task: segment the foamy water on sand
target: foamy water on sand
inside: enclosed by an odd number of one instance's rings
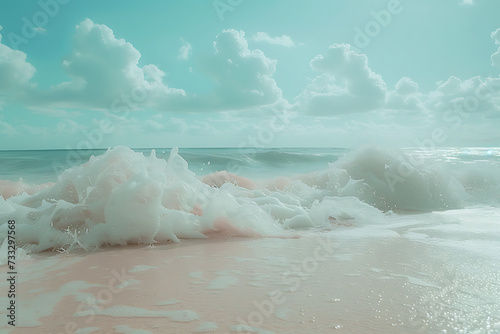
[[[368,148],[352,152],[292,152],[288,155],[271,151],[239,155],[209,153],[204,161],[199,152],[192,152],[193,167],[175,149],[164,157],[160,151],[145,155],[119,146],[72,168],[68,168],[56,179],[41,178],[38,183],[19,181],[6,177],[0,183],[0,215],[1,263],[6,263],[8,220],[16,220],[18,321],[15,332],[2,321],[2,331],[20,333],[395,333],[500,333],[500,172],[500,152],[494,149],[460,149],[391,151],[379,148]],[[279,175],[285,161],[297,162],[298,171],[290,168]],[[9,301],[6,295],[1,295],[0,302],[4,311]],[[1,266],[0,272],[7,277],[7,266]],[[7,288],[9,283],[2,279],[0,286]]]

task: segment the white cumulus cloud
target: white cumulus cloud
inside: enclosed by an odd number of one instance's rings
[[[192,49],[192,45],[184,40],[182,38],[181,40],[183,45],[179,49],[177,58],[180,60],[185,60],[189,59]]]
[[[483,80],[479,77],[475,77],[463,80],[453,76],[446,81],[438,83],[438,89],[428,94],[427,108],[432,111],[443,112],[451,115],[451,113],[462,114],[466,117],[472,113],[497,114],[500,110],[500,78],[495,78],[489,77]]]
[[[0,33],[0,103],[4,100],[13,98],[15,96],[23,93],[27,88],[32,86],[30,81],[36,71],[35,67],[27,61],[27,56],[24,52],[12,49],[2,43],[2,36]],[[0,25],[0,31],[3,29]]]
[[[151,64],[139,67],[141,54],[131,43],[116,37],[111,29],[105,25],[94,23],[91,19],[86,19],[76,26],[76,32],[73,39],[73,51],[63,62],[63,67],[71,80],[54,86],[46,91],[32,89],[29,106],[43,110],[48,108],[65,109],[83,108],[97,110],[124,110],[131,111],[146,108],[163,111],[241,110],[273,104],[281,98],[282,94],[273,77],[278,61],[267,58],[261,50],[250,50],[244,32],[231,29],[221,32],[216,38],[214,45],[215,52],[201,56],[198,65],[201,73],[208,75],[215,83],[213,91],[203,95],[190,94],[181,89],[170,88],[163,81],[165,73],[155,65]],[[192,48],[190,44],[184,41],[178,55],[178,59],[188,59]],[[25,81],[32,77],[30,73]],[[23,71],[16,71],[17,76]]]
[[[141,53],[129,43],[122,39],[117,39],[111,29],[104,25],[97,24],[87,18],[77,26],[73,41],[73,50],[70,56],[63,62],[63,66],[72,81],[62,83],[54,87],[46,94],[42,94],[40,98],[53,106],[62,107],[84,107],[98,109],[110,109],[119,104],[131,110],[141,106],[147,106],[160,97],[181,97],[185,95],[184,91],[167,87],[162,81],[165,73],[154,65],[138,66]]]
[[[386,84],[379,75],[375,73],[369,68],[366,55],[356,53],[350,49],[350,45],[344,44],[333,44],[325,54],[316,56],[310,63],[312,69],[321,73],[306,88],[299,96],[299,103],[308,113],[316,115],[332,115],[348,113],[370,111],[384,106],[386,95]]]
[[[255,34],[252,36],[253,41],[260,42],[265,42],[270,44],[283,46],[286,47],[292,47],[296,46],[296,44],[289,35],[285,35],[273,37],[272,37],[268,34],[264,32],[259,32]]]
[[[402,77],[395,85],[395,89],[393,91],[389,91],[387,95],[387,103],[386,108],[396,110],[417,110],[423,108],[421,101],[423,95],[419,93],[418,84],[410,78],[406,77]]]
[[[214,80],[218,84],[214,92],[209,96],[201,99],[201,104],[215,107],[221,110],[236,109],[242,109],[271,104],[280,99],[282,94],[273,77],[276,67],[277,61],[267,58],[261,50],[250,50],[244,32],[230,29],[222,32],[217,36],[214,43],[215,53],[204,58],[201,62],[202,71]]]

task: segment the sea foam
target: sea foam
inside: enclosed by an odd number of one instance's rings
[[[293,236],[288,230],[337,225],[374,224],[384,221],[391,212],[444,210],[461,208],[476,194],[482,193],[478,187],[486,187],[497,196],[498,177],[490,173],[489,181],[482,181],[484,172],[462,171],[454,175],[442,167],[415,163],[401,152],[372,147],[352,152],[323,170],[309,174],[270,179],[251,180],[224,172],[201,178],[189,170],[187,163],[174,147],[167,159],[157,158],[155,150],[148,156],[125,147],[116,147],[97,157],[93,156],[84,164],[66,169],[54,184],[39,186],[30,186],[20,182],[17,191],[10,182],[7,196],[0,197],[0,218],[3,223],[12,218],[16,221],[16,245],[28,251],[94,249],[105,245],[151,244],[172,241],[176,242],[184,238],[202,238],[222,236]],[[6,240],[7,224],[0,225],[0,240]]]
[[[90,249],[105,245],[122,245],[134,243],[151,244],[158,242],[177,241],[181,238],[205,238],[209,235],[226,234],[234,236],[257,236],[283,233],[283,229],[262,209],[248,198],[236,196],[240,191],[235,185],[229,184],[216,188],[205,184],[188,169],[187,162],[173,149],[168,160],[157,159],[154,152],[148,157],[124,147],[117,147],[98,157],[93,157],[85,164],[67,169],[59,177],[55,184],[32,195],[26,193],[6,199],[0,198],[0,214],[3,219],[12,219],[16,221],[16,244],[34,252],[50,249],[67,250],[77,248]],[[5,240],[7,233],[7,224],[0,226],[0,238]]]

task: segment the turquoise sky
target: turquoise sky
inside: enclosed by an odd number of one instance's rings
[[[0,5],[0,149],[104,148],[119,145],[134,147],[301,147],[351,147],[375,143],[388,146],[500,146],[500,19],[500,2],[493,0],[414,0],[354,1],[314,0],[309,2],[288,0],[172,0],[164,1],[25,0]]]

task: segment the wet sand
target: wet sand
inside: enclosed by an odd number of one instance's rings
[[[84,254],[42,254],[18,263],[17,302],[17,325],[15,331],[7,325],[3,314],[0,330],[4,333],[138,333],[394,333],[500,333],[500,278],[498,261],[492,258],[404,238],[396,232],[360,236],[349,232],[350,227],[339,227],[327,233],[306,233],[298,239],[254,238],[216,238],[204,240],[189,240],[161,245],[116,247]],[[6,294],[1,294],[0,299],[3,311],[7,302]],[[6,277],[6,267],[1,267],[0,276]],[[0,287],[3,291],[7,284],[3,278]]]

